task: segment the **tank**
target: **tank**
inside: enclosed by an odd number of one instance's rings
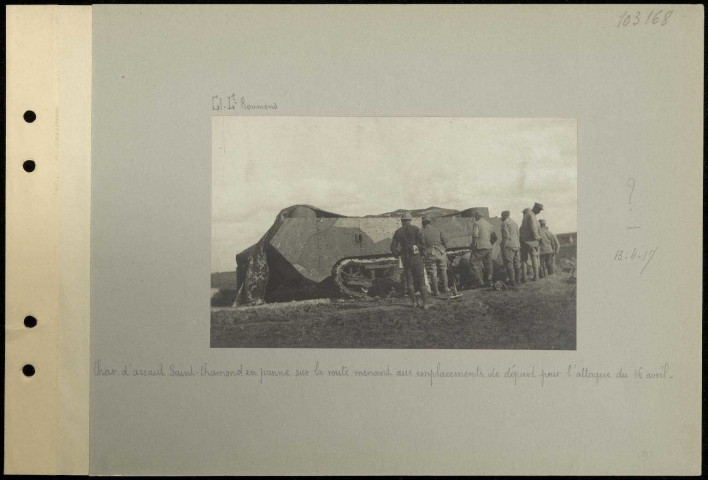
[[[237,290],[236,305],[307,298],[338,296],[348,298],[372,295],[372,290],[387,285],[400,287],[401,273],[397,258],[389,251],[393,234],[401,225],[399,211],[380,215],[360,217],[347,217],[304,205],[296,205],[282,210],[273,225],[258,243],[237,255]],[[501,239],[501,220],[497,217],[489,218],[488,208],[480,207],[458,211],[432,208],[411,211],[414,225],[421,227],[421,216],[431,216],[433,224],[442,230],[448,240],[447,251],[451,281],[464,284],[467,280],[471,238],[475,210],[491,222],[498,239]],[[501,265],[498,240],[492,248],[496,271]]]

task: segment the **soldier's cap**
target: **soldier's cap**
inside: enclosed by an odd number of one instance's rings
[[[524,214],[528,213],[531,209],[527,207],[528,208],[525,208],[522,212],[522,214]]]
[[[544,208],[542,204],[538,203],[534,203],[534,207],[532,208],[537,209],[543,210],[543,208]]]
[[[412,220],[413,218],[410,212],[407,211],[402,215],[401,220]]]
[[[540,219],[539,222],[540,225],[544,225],[546,224],[546,220],[544,219]]]
[[[506,210],[501,212],[502,216],[506,216],[505,215],[509,216],[510,215],[510,211]]]

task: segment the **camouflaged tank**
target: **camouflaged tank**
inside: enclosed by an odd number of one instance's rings
[[[297,205],[281,210],[275,222],[258,243],[237,255],[237,290],[236,305],[331,296],[358,297],[372,294],[372,289],[382,284],[400,284],[401,274],[397,259],[389,249],[394,232],[401,226],[399,211],[375,216],[347,217],[304,205]],[[488,209],[481,207],[458,211],[432,208],[412,211],[414,225],[421,227],[421,216],[432,216],[434,225],[441,229],[448,240],[447,251],[450,266],[449,271],[452,282],[466,283],[475,210],[490,221],[499,240],[501,239],[501,219],[489,218]],[[496,270],[502,269],[498,241],[494,244],[493,255]]]

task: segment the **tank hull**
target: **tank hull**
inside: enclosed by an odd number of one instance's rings
[[[262,240],[237,256],[239,274],[237,304],[326,296],[354,296],[368,294],[372,286],[385,279],[398,283],[401,278],[397,259],[390,250],[393,234],[402,225],[398,218],[385,216],[351,217],[316,215],[320,210],[305,211],[301,205],[290,209],[298,215],[288,215],[288,209],[284,210]],[[474,222],[469,210],[432,218],[434,225],[442,231],[447,239],[447,247],[452,273],[458,268],[467,268],[464,256],[468,260]],[[492,224],[498,238],[501,239],[501,221],[497,217],[489,219],[486,208],[478,208]],[[493,247],[494,262],[500,267],[499,241]],[[421,218],[413,218],[412,223],[421,228]],[[258,288],[253,287],[259,281]]]

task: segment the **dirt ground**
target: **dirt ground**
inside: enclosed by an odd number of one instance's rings
[[[265,348],[270,347],[301,348],[496,349],[574,350],[576,346],[576,283],[567,274],[559,273],[552,276],[503,291],[487,289],[462,291],[462,298],[447,300],[432,298],[433,307],[427,311],[411,307],[409,298],[398,298],[355,300],[314,300],[263,305],[255,307],[211,308],[211,347],[232,347]]]

